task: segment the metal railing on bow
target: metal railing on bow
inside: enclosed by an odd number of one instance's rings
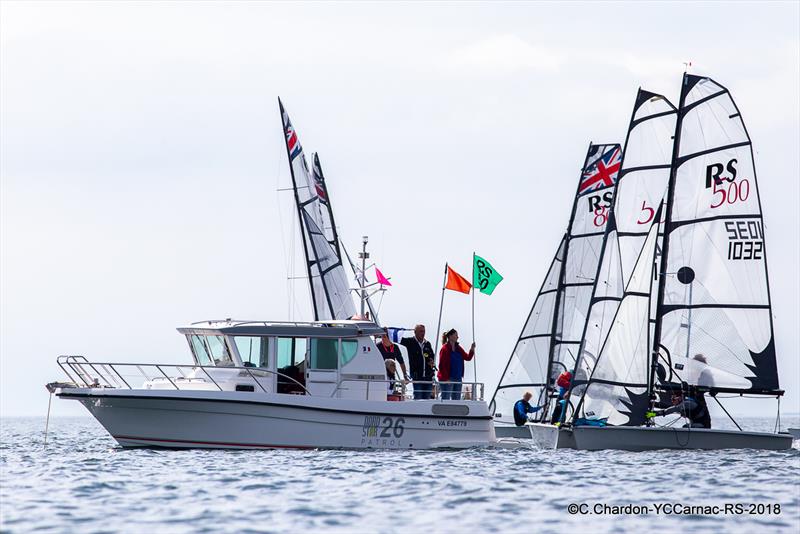
[[[145,382],[168,383],[176,390],[187,389],[195,389],[198,383],[210,384],[220,391],[225,391],[212,374],[217,374],[219,379],[220,372],[238,371],[240,376],[250,378],[264,393],[268,392],[259,379],[274,375],[279,378],[277,382],[299,387],[306,394],[310,394],[305,386],[294,378],[282,373],[263,368],[227,366],[206,366],[190,364],[160,364],[91,362],[81,355],[62,355],[57,358],[57,364],[77,387],[102,388],[135,389],[130,383],[134,378],[144,378]],[[177,371],[177,374],[170,376],[164,369]],[[131,369],[138,371],[133,374],[120,372]],[[198,370],[202,371],[202,376],[197,376]]]

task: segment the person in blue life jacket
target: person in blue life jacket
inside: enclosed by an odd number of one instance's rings
[[[532,407],[529,401],[532,397],[532,393],[528,391],[524,393],[522,398],[515,403],[513,411],[514,421],[517,426],[523,426],[529,419],[529,415],[538,412],[541,408],[540,406]]]

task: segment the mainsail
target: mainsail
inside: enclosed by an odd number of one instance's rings
[[[322,169],[317,154],[313,155],[313,171],[309,170],[301,144],[280,99],[279,104],[281,114],[295,197],[300,223],[315,320],[351,319],[356,313],[341,255],[340,245]]]
[[[583,166],[566,234],[561,243],[532,309],[503,374],[492,402],[492,409],[505,417],[511,416],[511,407],[525,389],[535,394],[538,404],[547,406],[549,402],[548,388],[559,374],[574,367],[586,319],[597,270],[603,238],[621,162],[621,149],[619,144],[590,145]],[[541,413],[542,418],[547,417],[548,411],[546,407]]]
[[[668,200],[661,271],[655,332],[655,348],[681,381],[719,391],[775,394],[779,392],[765,246],[764,228],[751,141],[738,108],[726,88],[709,78],[685,74],[682,85]]]
[[[588,378],[592,374],[624,296],[624,291],[643,252],[645,240],[651,230],[668,185],[672,159],[673,137],[677,113],[676,108],[663,96],[639,89],[636,97],[627,133],[620,175],[602,249],[586,327],[581,337],[580,356],[574,370],[573,389],[570,396],[570,406],[574,408],[578,406]],[[655,256],[659,253],[663,234],[657,234],[653,243]],[[623,395],[619,402],[630,401],[625,390],[619,388],[614,391]],[[657,286],[657,277],[653,276],[651,283]],[[574,410],[573,417],[583,416]],[[649,294],[652,288],[641,290]]]

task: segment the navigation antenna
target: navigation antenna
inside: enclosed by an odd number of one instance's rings
[[[362,251],[357,255],[361,260],[360,287],[361,287],[360,310],[360,315],[365,318],[365,307],[367,298],[366,285],[366,261],[369,257],[369,254],[366,249],[368,241],[368,236],[362,236]]]

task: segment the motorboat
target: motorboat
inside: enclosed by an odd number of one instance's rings
[[[371,321],[277,322],[224,320],[198,322],[177,330],[187,339],[193,362],[185,364],[93,362],[82,356],[60,356],[57,362],[70,381],[49,384],[47,388],[59,398],[79,401],[122,447],[267,449],[271,448],[428,449],[488,446],[495,441],[492,419],[483,398],[483,384],[466,382],[463,389],[471,391],[470,400],[413,400],[405,392],[405,385],[387,375],[386,367],[373,339],[385,330]]]

